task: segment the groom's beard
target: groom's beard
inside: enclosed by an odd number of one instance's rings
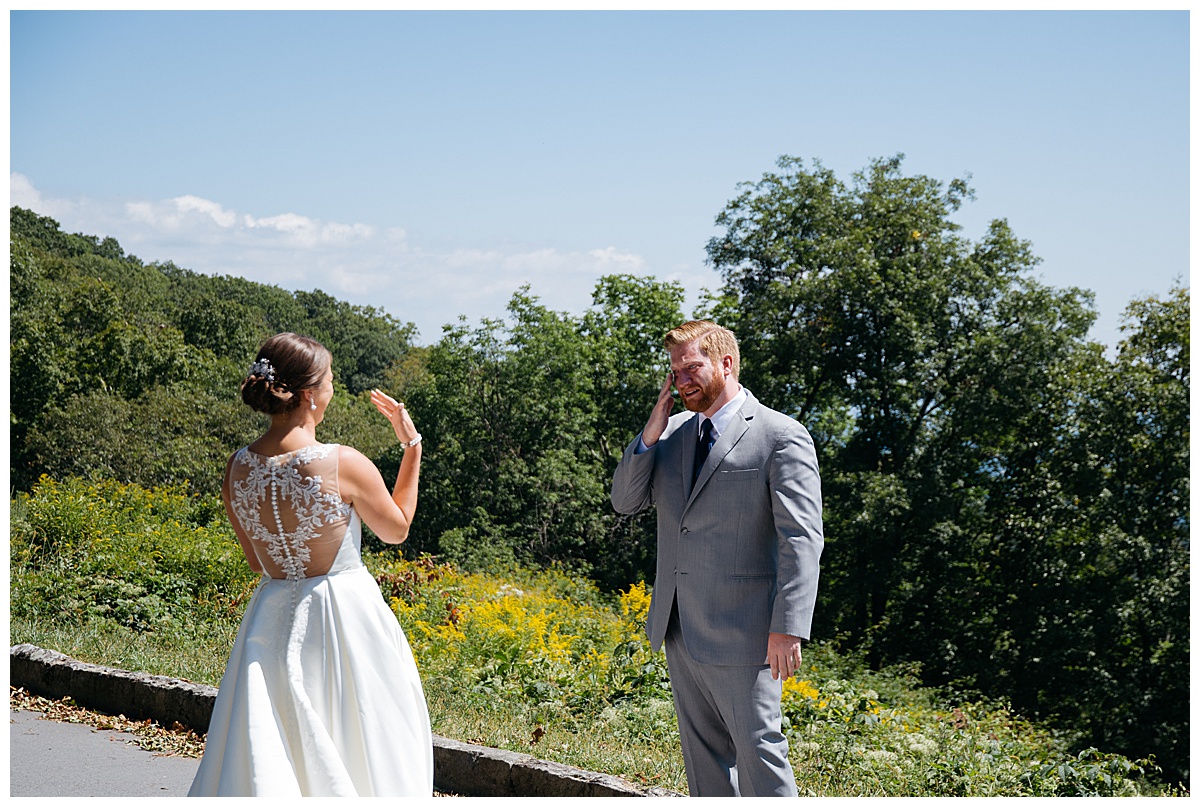
[[[707,385],[701,387],[698,395],[687,397],[681,392],[680,396],[685,408],[693,412],[704,412],[716,402],[725,389],[726,379],[723,373],[718,372]]]

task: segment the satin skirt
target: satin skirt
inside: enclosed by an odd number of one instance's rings
[[[408,642],[367,568],[361,566],[299,581],[264,579],[249,602],[219,688],[200,767],[190,790],[191,796],[430,796],[433,785],[432,733],[419,676]]]

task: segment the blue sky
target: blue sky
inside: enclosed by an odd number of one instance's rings
[[[552,308],[579,313],[600,274],[628,272],[683,282],[692,299],[721,280],[705,262],[705,243],[719,232],[712,221],[743,181],[757,180],[783,153],[821,161],[845,180],[875,158],[905,153],[904,170],[948,181],[969,174],[977,197],[955,217],[973,241],[993,218],[1005,218],[1043,260],[1036,273],[1049,285],[1091,288],[1100,315],[1092,337],[1112,346],[1123,309],[1134,296],[1164,293],[1189,271],[1189,12],[782,11],[778,12],[59,12],[10,13],[10,199],[81,233],[113,236],[144,261],[167,260],[204,274],[234,274],[292,289],[319,288],[356,304],[374,305],[419,326],[422,342],[432,342],[457,315],[497,317],[522,282]]]

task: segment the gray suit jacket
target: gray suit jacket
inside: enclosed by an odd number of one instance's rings
[[[692,490],[691,482],[697,431],[696,413],[686,412],[672,416],[661,439],[645,453],[635,454],[638,437],[627,448],[615,472],[611,500],[617,512],[634,513],[651,504],[657,505],[657,568],[647,629],[654,650],[663,644],[673,602],[676,598],[685,646],[694,660],[704,664],[749,665],[766,664],[768,633],[777,632],[808,638],[815,602],[823,537],[820,483],[813,441],[805,428],[793,419],[760,404],[751,394],[727,429],[719,436]]]

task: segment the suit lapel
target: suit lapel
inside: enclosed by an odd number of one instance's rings
[[[700,415],[696,414],[685,422],[679,431],[686,439],[681,441],[682,450],[681,454],[683,495],[687,497],[690,493],[688,486],[692,478],[695,456],[695,448],[699,430],[698,421]]]
[[[690,505],[727,455],[743,436],[749,428],[758,404],[751,394],[750,394],[725,432],[721,433],[711,450],[708,458],[688,497],[688,505]],[[694,457],[685,460],[686,470],[685,483],[690,478]],[[693,443],[698,427],[693,425]]]

